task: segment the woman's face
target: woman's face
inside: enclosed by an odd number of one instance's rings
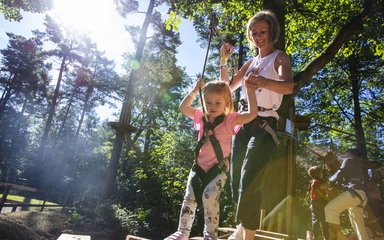
[[[261,20],[257,22],[250,28],[250,35],[254,45],[258,48],[262,48],[266,46],[270,46],[272,43],[270,40],[269,24],[265,20]]]

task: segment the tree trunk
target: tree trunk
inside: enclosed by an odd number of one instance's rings
[[[135,82],[137,79],[137,75],[138,70],[133,69],[130,74],[129,79],[119,120],[118,127],[116,127],[116,136],[114,142],[110,164],[107,171],[106,179],[103,191],[103,198],[105,199],[111,196],[115,189],[117,173],[124,137],[131,138],[131,132],[124,130],[130,127],[132,106],[133,94],[133,90],[135,86]],[[155,0],[150,0],[145,19],[141,29],[138,45],[135,56],[135,60],[140,63],[143,55],[147,32],[152,17],[152,13],[154,8]]]
[[[5,109],[6,104],[11,96],[12,94],[12,90],[13,90],[12,88],[8,88],[5,93],[3,97],[0,102],[0,116],[2,116]]]
[[[14,85],[13,82],[14,74],[10,74],[12,75],[7,79],[12,81],[4,87],[4,90],[0,99],[0,119],[2,115],[3,117],[3,113],[5,109],[5,107],[9,99],[12,95],[13,94],[12,92],[14,87],[12,86]]]
[[[46,122],[40,146],[37,153],[36,159],[34,163],[34,173],[32,182],[36,183],[36,187],[42,187],[48,184],[47,174],[46,170],[52,167],[50,162],[48,165],[45,161],[45,150],[48,139],[48,134],[52,124],[53,116],[54,116],[58,97],[60,92],[60,88],[62,77],[65,68],[67,57],[64,53],[60,67],[59,73],[52,101],[49,108],[47,121]]]
[[[57,99],[59,95],[61,82],[63,73],[64,71],[67,58],[67,57],[64,53],[60,67],[59,74],[57,81],[56,87],[54,93],[51,104],[50,105],[48,113],[48,118],[46,122],[42,139],[38,154],[38,158],[40,161],[39,165],[44,162],[44,153],[48,138],[48,134],[52,124],[53,116],[54,116],[57,102]]]
[[[350,76],[350,80],[352,88],[352,94],[354,106],[354,128],[355,130],[357,147],[362,154],[364,159],[367,159],[367,154],[365,138],[363,126],[362,127],[361,109],[359,95],[360,88],[358,74],[359,76],[357,62],[358,60],[352,57],[347,60],[349,61],[348,62],[349,70],[351,74]]]
[[[64,113],[63,121],[57,134],[59,136],[61,136],[63,133],[66,122],[66,121],[68,118],[70,110],[74,101],[74,96],[76,92],[76,90],[75,88],[69,99],[68,104],[66,108],[65,115]]]

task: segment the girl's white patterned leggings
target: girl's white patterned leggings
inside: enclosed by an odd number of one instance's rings
[[[222,172],[213,179],[205,188],[203,192],[202,200],[204,212],[204,236],[208,235],[212,235],[217,237],[218,233],[219,218],[220,212],[220,195],[224,187],[227,177],[226,173]],[[197,205],[196,199],[194,193],[191,181],[196,172],[190,171],[187,184],[186,191],[182,205],[180,214],[178,231],[183,232],[188,238],[194,221]]]

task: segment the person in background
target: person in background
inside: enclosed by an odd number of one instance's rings
[[[226,181],[227,176],[226,173],[229,167],[228,159],[231,149],[231,141],[232,137],[238,130],[240,125],[249,122],[257,116],[257,103],[255,93],[255,89],[246,81],[246,87],[248,94],[248,102],[250,106],[250,110],[243,113],[233,112],[233,103],[229,85],[221,81],[214,81],[210,82],[205,85],[203,80],[199,80],[192,91],[182,101],[180,105],[181,112],[189,118],[194,120],[194,128],[199,131],[199,141],[195,150],[195,163],[190,172],[188,179],[184,198],[181,209],[178,229],[175,233],[164,239],[169,240],[187,240],[190,234],[196,211],[198,204],[203,207],[204,213],[204,227],[203,240],[212,240],[217,239],[219,219],[219,204],[220,196]],[[202,95],[206,111],[206,116],[201,108],[195,108],[191,106],[199,88],[202,88]]]
[[[283,94],[292,94],[294,87],[293,78],[289,56],[282,51],[275,49],[274,44],[278,41],[279,31],[279,24],[274,14],[270,11],[260,11],[250,18],[247,25],[247,38],[252,47],[256,48],[258,54],[243,65],[237,74],[229,82],[227,60],[234,53],[234,46],[228,43],[223,43],[220,52],[221,80],[229,83],[232,92],[240,87],[244,90],[244,80],[247,79],[256,89],[258,116],[251,122],[243,126],[234,138],[232,148],[230,180],[233,199],[237,204],[236,218],[240,223],[234,232],[228,239],[253,239],[258,226],[261,204],[268,196],[268,192],[261,192],[258,179],[267,165],[271,160],[279,141],[277,134],[277,121],[279,117],[277,112],[282,102]],[[246,101],[241,101],[243,110],[253,107],[247,106]],[[245,92],[241,91],[242,98],[245,98]]]
[[[351,149],[346,152],[350,155],[345,159],[344,159],[340,167],[329,179],[332,184],[341,186],[345,189],[343,192],[329,202],[325,207],[325,218],[329,225],[329,235],[328,240],[334,240],[349,239],[341,233],[340,224],[340,214],[347,209],[351,225],[355,233],[359,240],[369,240],[368,232],[365,226],[364,217],[364,207],[367,203],[366,188],[366,184],[369,178],[367,168],[364,164],[362,157],[359,151],[355,149]]]
[[[324,208],[327,203],[327,193],[326,191],[328,187],[328,183],[324,177],[322,168],[319,166],[313,166],[308,169],[308,174],[312,179],[309,185],[310,207],[312,218],[312,225],[313,239],[316,240],[320,239],[327,238],[328,234],[328,225],[325,220],[325,215]]]

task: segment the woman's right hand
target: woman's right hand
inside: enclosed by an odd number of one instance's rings
[[[220,50],[220,56],[222,57],[226,57],[224,58],[229,59],[233,53],[234,51],[234,46],[228,43],[223,43]]]

